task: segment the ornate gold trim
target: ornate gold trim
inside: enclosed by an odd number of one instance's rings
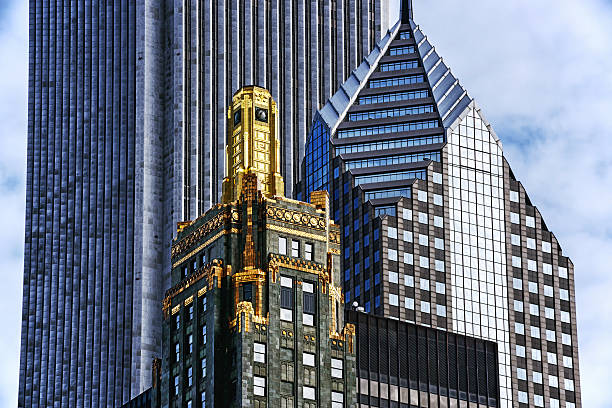
[[[327,235],[319,235],[301,231],[268,223],[266,227],[270,230],[278,232],[285,234],[289,234],[302,237],[309,239],[318,240],[318,241],[327,242]]]

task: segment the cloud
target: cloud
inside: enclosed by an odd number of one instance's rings
[[[0,288],[0,325],[4,333],[0,338],[0,359],[2,366],[0,373],[0,406],[17,406],[22,289],[25,206],[25,174],[27,127],[28,2],[16,0],[10,2],[3,2],[0,8],[0,62],[0,87],[2,94],[0,101],[0,224],[2,228],[0,235],[0,270],[2,274],[2,284]]]
[[[548,226],[559,239],[565,255],[570,256],[575,266],[581,382],[584,407],[609,407],[608,385],[612,356],[608,346],[612,341],[612,301],[609,295],[612,290],[612,277],[607,266],[612,264],[612,148],[612,45],[609,40],[612,36],[612,3],[594,0],[560,2],[555,0],[498,2],[479,0],[464,2],[445,0],[430,2],[414,0],[415,19],[462,83],[478,102],[504,144],[505,154],[517,178],[522,181],[532,201],[540,209]]]

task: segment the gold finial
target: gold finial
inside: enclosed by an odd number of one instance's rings
[[[227,203],[238,199],[242,191],[242,179],[246,173],[256,174],[258,182],[258,188],[264,196],[284,195],[284,182],[280,172],[280,145],[277,133],[277,107],[270,93],[266,89],[255,86],[248,86],[241,89],[234,95],[232,103],[228,110],[228,142],[226,148],[226,157],[227,173],[223,183],[223,202]]]

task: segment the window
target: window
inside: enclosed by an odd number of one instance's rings
[[[535,218],[530,216],[526,216],[526,226],[528,227],[535,228]]]
[[[419,245],[424,246],[429,246],[429,240],[427,235],[419,234]]]
[[[207,340],[207,334],[206,325],[203,325],[202,328],[202,343],[205,344],[206,344]]]
[[[444,250],[444,240],[440,238],[435,238],[435,248],[439,250]]]
[[[429,291],[430,286],[429,284],[429,280],[427,279],[421,278],[420,281],[420,289],[422,290]]]
[[[540,338],[540,331],[539,327],[531,326],[530,329],[530,333],[532,338]]]
[[[524,308],[523,302],[518,300],[514,300],[514,311],[522,313]]]
[[[281,307],[287,309],[292,309],[293,307],[293,292],[292,287],[281,287]]]
[[[436,293],[441,294],[445,294],[445,284],[440,282],[436,282]]]
[[[514,289],[523,290],[523,281],[517,278],[512,278],[512,286]]]
[[[299,257],[300,255],[300,245],[299,241],[293,240],[292,241],[292,257]]]
[[[524,330],[524,325],[520,323],[516,322],[515,323],[515,333],[520,335],[524,335],[525,331]]]
[[[418,217],[419,223],[426,224],[428,224],[428,215],[425,213],[419,212]]]
[[[412,211],[409,209],[403,209],[402,216],[403,219],[412,221]]]
[[[512,245],[519,246],[521,245],[521,241],[520,236],[515,234],[511,234],[511,241]]]
[[[414,277],[410,275],[404,275],[404,284],[405,286],[414,287]]]
[[[541,351],[537,349],[532,349],[532,360],[537,361],[541,361]]]
[[[532,375],[533,381],[534,383],[543,384],[543,382],[542,373],[533,371]]]
[[[175,343],[175,362],[179,362],[180,360],[180,347],[179,343]]]
[[[358,100],[358,104],[362,105],[371,104],[385,103],[408,100],[420,99],[425,98],[429,96],[429,92],[426,90],[421,90],[417,91],[413,91],[392,93],[388,93],[377,95],[368,96],[360,97]]]
[[[366,126],[352,129],[340,130],[337,134],[337,138],[348,138],[370,136],[392,134],[427,129],[435,129],[441,126],[438,120],[421,120],[423,121],[406,122],[387,125]],[[380,80],[379,84],[391,83],[396,82],[397,78],[392,79],[394,80]]]
[[[192,366],[189,366],[187,369],[187,383],[188,387],[191,387],[193,384],[193,370]]]
[[[548,275],[552,275],[552,265],[547,263],[543,263],[543,273]]]
[[[332,358],[331,361],[331,374],[332,378],[343,378],[343,360]]]
[[[550,387],[557,388],[558,388],[558,377],[553,375],[549,375],[549,380],[548,382]]]
[[[566,279],[568,278],[568,275],[567,268],[563,267],[558,267],[559,277]]]
[[[252,283],[246,283],[242,285],[243,291],[243,300],[246,301],[252,301]]]
[[[439,272],[444,272],[445,270],[444,261],[439,260],[435,260],[435,270]]]
[[[514,267],[521,268],[521,263],[522,265],[521,258],[516,256],[512,256],[512,266]]]
[[[519,357],[525,358],[526,356],[526,351],[524,346],[516,345],[516,355]]]
[[[564,289],[560,289],[560,299],[562,300],[569,301],[569,291]]]
[[[437,184],[442,184],[443,180],[442,179],[442,175],[441,173],[433,172],[432,173],[433,182]]]
[[[511,189],[510,194],[510,201],[515,202],[519,202],[519,193],[516,191],[512,191]]]
[[[571,339],[571,335],[564,333],[562,333],[562,344],[565,345],[570,346],[572,343]]]
[[[443,228],[444,224],[443,223],[443,217],[438,216],[434,216],[434,226],[439,228]]]
[[[315,366],[315,355],[311,353],[303,352],[303,365],[313,367]]]
[[[414,263],[413,254],[409,253],[404,253],[403,260],[404,263],[409,265],[413,265]]]
[[[411,231],[404,231],[403,234],[403,240],[406,242],[412,242],[413,240],[413,236]]]
[[[546,340],[550,342],[556,342],[556,338],[555,331],[550,330],[546,330]]]
[[[307,314],[314,315],[316,308],[315,302],[314,285],[311,283],[304,282],[302,285],[303,295],[303,312]]]
[[[434,204],[440,206],[444,205],[443,204],[443,200],[442,196],[438,194],[434,194]]]
[[[358,253],[360,249],[360,245],[359,240],[355,240],[354,245],[354,253],[356,254]]]
[[[561,321],[564,323],[569,323],[571,322],[570,317],[570,313],[565,311],[561,311],[560,318],[561,316]]]
[[[535,316],[539,316],[539,306],[535,304],[530,304],[530,314]]]
[[[549,364],[553,364],[556,365],[557,363],[557,357],[555,353],[548,352],[547,355],[547,361]]]
[[[544,407],[544,401],[543,396],[539,395],[534,395],[534,402],[535,406],[540,407]]]
[[[397,229],[393,227],[387,227],[387,234],[388,238],[397,239]]]
[[[548,319],[554,320],[555,317],[554,310],[555,309],[551,308],[546,307],[545,310],[545,317]]]
[[[388,256],[390,261],[397,261],[397,251],[393,249],[389,249],[388,252]]]
[[[421,311],[424,313],[430,313],[431,309],[431,307],[430,303],[425,301],[421,301]]]
[[[265,365],[266,359],[266,345],[262,343],[255,342],[254,345],[254,360],[255,362],[264,363]]]
[[[343,405],[344,399],[344,394],[340,392],[332,391],[332,408],[341,408],[345,405]]]
[[[446,317],[446,306],[440,305],[436,305],[436,314],[441,317]]]
[[[520,224],[520,217],[518,213],[511,212],[510,215],[510,217],[511,223],[516,224]]]
[[[532,260],[528,259],[528,270],[533,271],[537,271],[537,262],[534,260]]]
[[[174,395],[177,396],[179,395],[179,389],[180,375],[179,377],[178,375],[174,377]]]
[[[418,190],[417,195],[417,197],[418,201],[425,202],[427,202],[427,193],[426,191]]]
[[[287,253],[287,239],[284,237],[280,237],[278,238],[279,242],[278,241],[279,249],[279,254],[286,255]]]
[[[188,352],[191,353],[193,352],[193,336],[191,333],[188,337]]]
[[[391,271],[389,273],[389,282],[392,283],[398,284],[399,278],[399,276],[397,272]]]
[[[388,118],[422,114],[429,113],[433,113],[434,111],[433,105],[423,105],[419,106],[397,108],[376,110],[364,112],[352,113],[349,114],[349,121],[358,121],[367,120]]]
[[[535,244],[535,239],[531,238],[527,238],[527,248],[532,249],[536,249]]]
[[[429,259],[428,257],[420,256],[419,259],[419,266],[422,268],[429,268]]]
[[[392,306],[399,306],[399,300],[398,295],[394,294],[389,294],[389,304]]]
[[[178,331],[180,328],[180,314],[176,314],[175,317],[175,329]]]
[[[255,376],[253,377],[254,387],[254,395],[259,396],[265,396],[265,386],[266,381],[264,377]]]
[[[207,374],[207,362],[205,357],[201,359],[201,371],[203,379]]]
[[[542,244],[542,251],[547,253],[551,253],[551,243],[549,242],[543,241]]]
[[[523,380],[526,381],[527,379],[527,374],[525,369],[521,368],[517,368],[517,377],[519,380]]]
[[[414,310],[415,308],[414,304],[414,300],[413,298],[405,297],[404,300],[404,307],[407,309]]]
[[[205,407],[206,403],[206,393],[207,392],[203,391],[201,393],[201,403],[202,407]]]
[[[305,259],[308,260],[312,260],[313,258],[313,244],[309,243],[306,243],[305,246]]]
[[[411,54],[415,52],[415,47],[413,46],[403,46],[399,47],[394,47],[390,48],[390,53],[389,55],[393,56],[398,55],[402,55]]]
[[[306,386],[303,386],[303,395],[304,399],[315,400],[316,396],[315,388]]]
[[[522,391],[519,391],[518,394],[518,398],[520,403],[522,403],[526,404],[529,402],[527,393]]]

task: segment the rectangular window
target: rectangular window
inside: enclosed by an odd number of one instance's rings
[[[206,358],[202,358],[201,361],[201,371],[203,379],[207,374],[207,363]]]
[[[304,313],[314,315],[316,309],[315,302],[314,285],[311,283],[304,282],[302,286],[303,290],[303,309]]]
[[[303,353],[303,365],[313,367],[315,366],[315,355],[310,353],[304,352]]]
[[[306,243],[305,246],[305,259],[310,261],[311,260],[313,259],[313,244],[310,243]]]
[[[188,345],[189,353],[192,353],[193,351],[193,335],[190,334],[188,337]]]
[[[293,309],[293,289],[289,287],[281,287],[281,307],[287,309]]]
[[[254,360],[255,362],[264,363],[265,365],[266,359],[266,345],[262,343],[255,342],[254,345]]]
[[[299,257],[300,255],[300,245],[299,241],[293,240],[292,241],[292,257]]]
[[[332,378],[343,378],[343,360],[332,358],[331,361],[331,372]]]
[[[265,377],[254,376],[253,378],[254,386],[254,395],[259,396],[265,396],[265,392],[266,382]]]
[[[177,397],[179,394],[179,386],[180,378],[178,375],[174,377],[174,393]]]
[[[175,362],[179,362],[180,360],[180,347],[179,343],[175,343]]]
[[[316,393],[315,388],[306,386],[303,386],[303,395],[304,399],[315,400],[316,396]]]
[[[388,259],[391,261],[397,261],[397,251],[393,249],[389,249],[388,252]]]
[[[279,254],[284,255],[288,254],[287,253],[287,239],[284,237],[279,237],[278,240],[279,250]]]
[[[193,384],[193,369],[191,366],[187,368],[187,383],[188,387],[191,387]]]
[[[202,328],[202,344],[205,345],[207,341],[207,332],[206,325],[203,325]]]

